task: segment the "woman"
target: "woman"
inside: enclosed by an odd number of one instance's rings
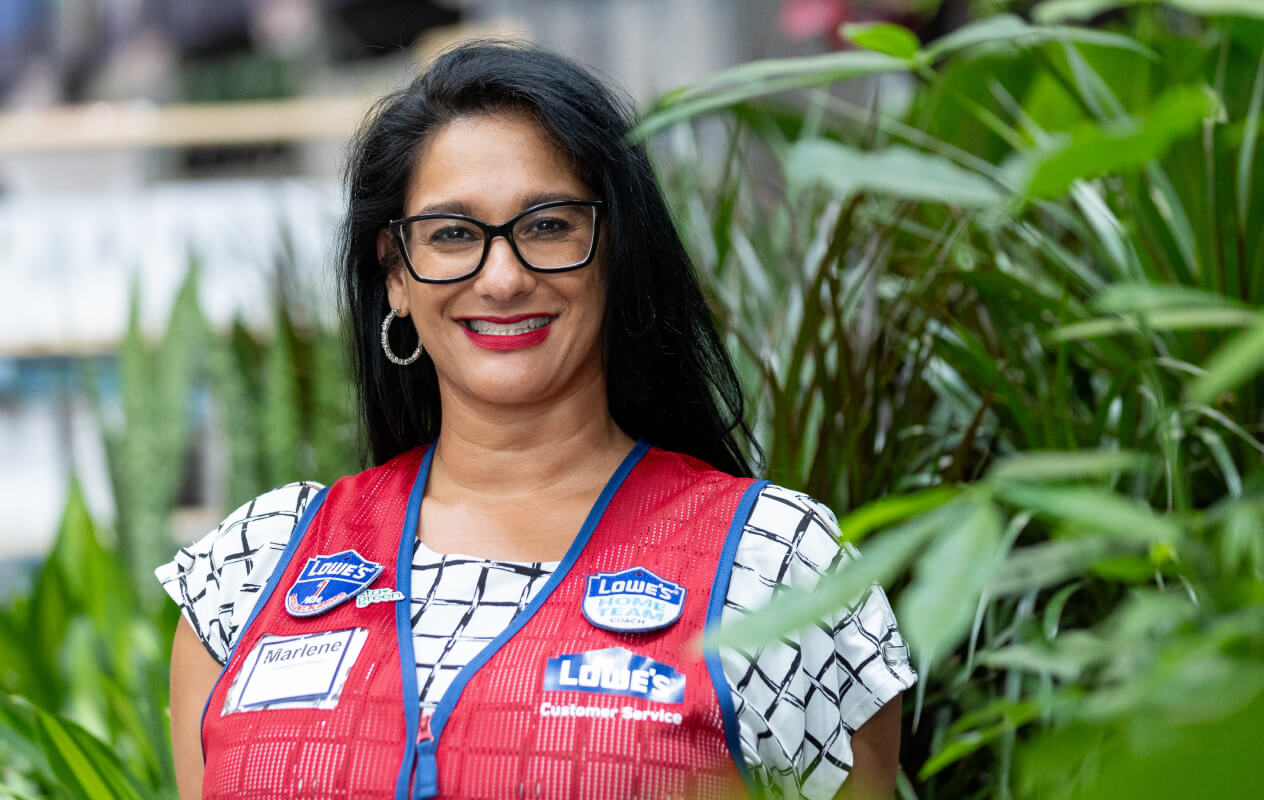
[[[408,87],[384,99],[352,147],[342,278],[356,357],[357,386],[375,467],[327,489],[297,483],[262,495],[157,572],[183,610],[172,659],[172,732],[181,797],[729,797],[748,789],[786,796],[889,795],[894,786],[901,692],[915,680],[880,588],[850,611],[753,653],[695,651],[698,632],[763,605],[779,585],[811,589],[823,571],[846,562],[831,513],[807,497],[750,479],[735,432],[745,433],[739,388],[643,150],[626,140],[630,116],[590,74],[560,56],[518,44],[470,43],[447,52]]]

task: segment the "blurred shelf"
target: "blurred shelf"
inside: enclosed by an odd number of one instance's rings
[[[100,102],[82,105],[14,110],[0,113],[0,154],[64,151],[234,145],[348,139],[372,103],[369,97],[325,97],[243,102],[159,106],[144,102],[118,103]]]

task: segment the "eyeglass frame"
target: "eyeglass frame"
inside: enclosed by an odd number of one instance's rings
[[[430,213],[390,220],[387,225],[399,248],[400,254],[411,277],[418,282],[434,284],[449,284],[469,279],[478,274],[485,265],[493,239],[500,237],[505,238],[519,263],[528,270],[539,273],[560,273],[579,269],[591,263],[597,252],[602,214],[605,204],[599,200],[555,200],[534,205],[520,212],[502,224],[493,225],[467,215],[452,213]],[[527,263],[519,250],[512,231],[514,225],[526,216],[548,208],[560,206],[587,206],[593,208],[593,236],[588,255],[579,263],[559,267],[538,267]],[[463,276],[448,278],[428,278],[420,276],[412,264],[403,234],[403,227],[410,223],[430,219],[456,219],[473,224],[484,232],[483,250],[477,265],[473,270]]]

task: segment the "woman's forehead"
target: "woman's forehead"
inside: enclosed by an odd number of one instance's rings
[[[458,117],[431,132],[418,154],[406,195],[404,212],[408,215],[423,213],[459,213],[482,218],[487,213],[519,210],[542,202],[567,199],[598,199],[573,168],[574,161],[534,119],[520,112],[499,112]]]

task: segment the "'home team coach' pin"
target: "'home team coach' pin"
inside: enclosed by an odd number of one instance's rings
[[[665,628],[676,622],[681,616],[686,590],[682,585],[663,579],[644,567],[634,567],[614,573],[596,573],[588,576],[582,607],[584,617],[596,627],[615,632],[645,632]]]
[[[296,617],[305,617],[319,615],[354,597],[366,588],[382,571],[383,565],[365,559],[352,549],[329,555],[319,555],[309,560],[286,595],[285,606],[288,613]]]

